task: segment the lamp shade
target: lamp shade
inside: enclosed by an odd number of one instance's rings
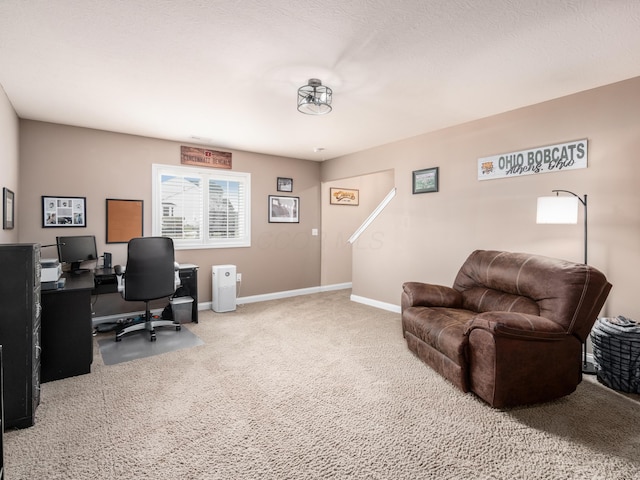
[[[537,213],[536,222],[539,224],[578,224],[578,217],[579,199],[576,197],[552,196],[538,197],[537,202]]]

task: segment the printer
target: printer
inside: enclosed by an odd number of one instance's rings
[[[60,288],[58,285],[62,272],[62,267],[58,259],[54,258],[52,259],[42,258],[40,262],[41,266],[41,289],[53,289]]]

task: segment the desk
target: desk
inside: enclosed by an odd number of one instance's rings
[[[132,313],[132,311],[143,310],[145,304],[124,301],[117,289],[117,281],[114,269],[111,268],[107,269],[96,269],[94,272],[95,284],[92,293],[100,296],[100,302],[107,303],[99,305],[100,312],[96,308],[96,315],[107,318],[114,316],[117,318]],[[197,276],[198,266],[193,264],[180,264],[179,269],[179,274],[181,285],[176,292],[178,297],[183,296],[191,296],[194,300],[192,304],[192,313],[191,318],[194,323],[198,323],[198,297]],[[151,304],[151,309],[160,309],[165,307],[169,302],[165,299],[153,301]]]
[[[93,358],[93,345],[91,303],[91,292],[94,287],[94,277],[91,272],[79,274],[63,274],[66,281],[63,289],[43,290],[41,294],[42,311],[41,332],[41,383],[83,374],[90,373],[90,369]]]

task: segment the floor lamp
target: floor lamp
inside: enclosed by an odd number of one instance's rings
[[[537,215],[536,222],[539,224],[578,224],[578,216],[579,202],[584,206],[584,264],[587,264],[587,202],[587,194],[581,197],[573,192],[565,190],[552,190],[557,196],[539,197],[537,203]],[[587,349],[586,340],[582,345],[582,372],[588,374],[596,374],[594,365],[587,360]],[[561,196],[558,193],[565,193],[571,195],[571,197]]]

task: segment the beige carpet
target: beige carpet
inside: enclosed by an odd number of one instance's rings
[[[35,427],[5,433],[6,479],[121,479],[385,479],[640,479],[640,408],[637,402],[591,381],[583,382],[576,393],[547,405],[503,411],[493,410],[470,394],[462,394],[408,352],[401,334],[399,315],[350,302],[348,290],[246,305],[231,313],[201,312],[200,323],[185,325],[204,341],[204,345],[111,366],[104,366],[97,350],[91,374],[44,384]]]

